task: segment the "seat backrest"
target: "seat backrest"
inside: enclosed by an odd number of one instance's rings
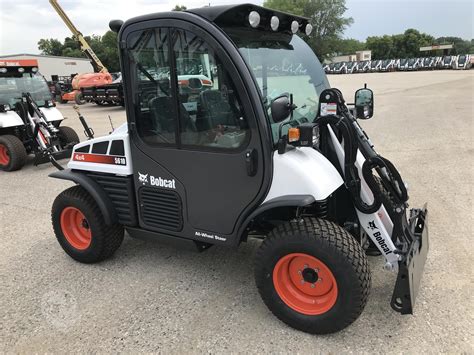
[[[152,124],[152,128],[156,131],[161,133],[166,132],[173,132],[175,128],[174,118],[173,113],[173,101],[171,97],[164,96],[160,97],[156,97],[151,99],[149,103],[150,110],[152,113],[153,120]]]
[[[222,94],[220,90],[204,90],[200,95],[201,103],[204,115],[206,115],[212,128],[216,127],[218,125],[233,125],[237,124],[234,122],[232,110],[228,101]]]

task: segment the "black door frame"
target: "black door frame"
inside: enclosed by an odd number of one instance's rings
[[[216,51],[217,55],[222,54],[228,57],[241,77],[244,92],[251,104],[251,109],[256,119],[256,130],[259,135],[261,146],[262,157],[258,157],[262,160],[263,176],[262,184],[256,198],[247,205],[240,214],[235,224],[233,233],[227,236],[226,241],[222,244],[237,245],[240,241],[242,232],[246,226],[242,226],[248,216],[261,204],[267,194],[271,184],[273,168],[272,160],[273,146],[271,132],[267,114],[264,110],[262,98],[256,82],[240,53],[228,36],[218,27],[197,15],[185,12],[164,13],[148,15],[129,20],[122,26],[119,36],[122,72],[124,79],[124,87],[127,117],[131,137],[134,137],[135,123],[135,104],[137,97],[133,94],[129,59],[126,52],[126,40],[128,35],[133,32],[158,27],[176,27],[176,23],[180,22],[178,28],[195,32],[203,32],[217,44]],[[187,238],[196,239],[190,234]],[[175,59],[173,54],[173,63]]]

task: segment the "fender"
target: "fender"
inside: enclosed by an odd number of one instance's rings
[[[0,113],[0,128],[6,128],[11,127],[24,126],[24,123],[20,116],[14,111],[8,111]]]
[[[324,200],[340,186],[343,184],[343,180],[337,170],[328,159],[316,150],[310,147],[300,147],[281,154],[274,152],[273,159],[273,177],[270,189],[263,203],[264,204],[269,201],[282,196],[307,195],[313,196],[315,200]]]
[[[257,217],[264,212],[268,211],[275,208],[282,207],[302,207],[310,205],[316,201],[313,195],[286,195],[284,196],[277,197],[263,203],[252,212],[245,220],[239,229],[238,235],[240,236],[236,241],[240,243],[245,230],[251,221]]]
[[[90,194],[97,204],[102,214],[107,225],[111,225],[118,222],[118,218],[114,207],[110,199],[104,190],[94,181],[83,173],[77,172],[70,169],[65,169],[65,170],[54,172],[48,175],[50,177],[65,180],[72,181],[82,187]]]

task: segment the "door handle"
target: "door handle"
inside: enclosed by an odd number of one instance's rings
[[[250,149],[246,151],[245,156],[246,167],[248,176],[255,176],[257,172],[258,164],[258,155],[256,150],[254,149]]]

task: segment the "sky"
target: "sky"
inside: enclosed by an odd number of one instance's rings
[[[473,38],[473,0],[346,0],[347,11],[345,15],[353,18],[354,22],[345,32],[344,37],[365,40],[367,36],[402,33],[406,28],[414,28],[437,37],[444,36],[455,36],[469,39]],[[60,18],[54,11],[47,0],[0,0],[0,55],[26,53],[38,53],[37,43],[40,38],[56,38],[62,40],[71,34]],[[193,0],[59,0],[60,4],[81,32],[85,35],[96,34],[101,35],[107,31],[109,20],[118,18],[124,20],[142,14],[171,10],[176,4],[182,4],[190,8],[208,5],[210,1]],[[213,0],[210,5],[238,3],[236,0]],[[251,0],[247,1],[261,5],[262,1]]]

